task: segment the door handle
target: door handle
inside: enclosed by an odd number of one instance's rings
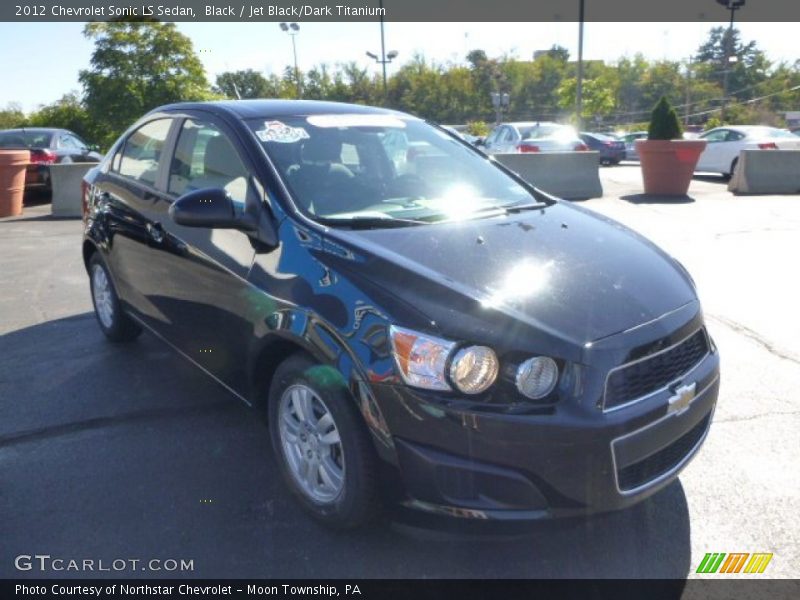
[[[146,228],[148,234],[153,241],[160,244],[164,239],[165,233],[163,228],[160,223],[157,222],[153,223],[147,223]]]

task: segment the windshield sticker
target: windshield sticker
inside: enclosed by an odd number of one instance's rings
[[[265,128],[257,131],[256,132],[257,137],[263,142],[290,143],[294,143],[304,139],[308,139],[309,135],[303,127],[291,127],[279,121],[268,121],[264,123]]]
[[[382,127],[403,129],[407,126],[404,121],[394,116],[377,114],[373,115],[365,114],[333,114],[331,115],[314,115],[307,117],[307,122],[311,125],[322,128],[357,127]]]

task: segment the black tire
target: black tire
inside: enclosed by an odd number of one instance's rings
[[[731,164],[730,171],[726,176],[728,178],[732,178],[735,172],[736,167],[738,163],[738,157],[734,158],[734,159]]]
[[[111,341],[117,343],[134,341],[141,333],[141,328],[123,311],[107,266],[99,254],[95,252],[89,260],[89,275],[92,300],[97,321],[104,335]],[[98,306],[98,297],[95,289],[96,283],[95,270],[101,270],[107,283],[109,312],[103,313],[103,309]]]
[[[278,366],[273,377],[268,394],[268,419],[271,440],[277,463],[284,479],[291,491],[310,515],[324,524],[337,529],[351,529],[365,526],[376,518],[380,511],[380,501],[377,484],[377,458],[365,425],[348,390],[342,383],[334,383],[340,378],[332,377],[328,367],[317,364],[305,354],[299,353],[291,356]],[[336,497],[326,502],[319,501],[311,497],[296,480],[282,442],[280,426],[282,397],[289,388],[297,385],[309,387],[324,404],[325,408],[330,412],[339,435],[344,465],[342,486]]]

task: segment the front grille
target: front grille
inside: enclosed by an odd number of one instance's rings
[[[606,383],[604,406],[606,410],[622,405],[647,395],[667,385],[692,369],[709,352],[708,341],[704,330],[700,329],[686,340],[669,349],[612,371]]]
[[[624,492],[636,489],[658,478],[678,466],[697,445],[706,431],[711,417],[711,412],[690,430],[672,443],[644,459],[618,470],[617,475],[619,489]]]

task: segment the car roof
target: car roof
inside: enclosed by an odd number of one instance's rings
[[[527,122],[506,122],[501,124],[506,125],[514,127],[533,127],[543,125],[558,125],[560,126],[563,125],[555,122],[543,121],[531,121]]]
[[[168,104],[150,112],[189,110],[193,109],[224,113],[243,120],[254,118],[301,116],[321,114],[378,114],[412,116],[401,112],[388,109],[362,105],[325,101],[297,100],[265,99],[249,99],[245,100],[235,100],[204,102],[191,102]]]
[[[17,128],[0,130],[0,133],[13,132],[18,132],[51,133],[64,132],[73,133],[69,130],[58,128],[29,127],[19,127]]]

